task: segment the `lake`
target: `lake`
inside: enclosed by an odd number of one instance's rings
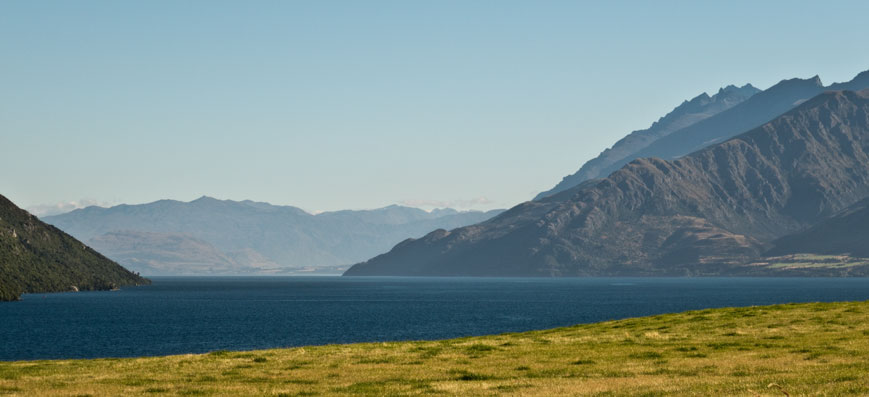
[[[229,350],[243,350],[352,342],[436,339],[539,329],[631,317],[716,307],[760,305],[791,302],[869,300],[869,278],[504,278],[278,277],[154,277],[152,286],[126,288],[113,292],[89,292],[23,295],[21,302],[0,303],[0,360],[147,356]]]

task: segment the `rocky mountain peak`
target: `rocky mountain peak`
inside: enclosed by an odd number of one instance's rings
[[[783,80],[769,88],[765,93],[787,90],[798,89],[818,89],[824,87],[819,76],[817,75],[805,79],[799,78],[795,78]]]

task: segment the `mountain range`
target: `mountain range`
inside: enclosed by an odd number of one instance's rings
[[[204,196],[189,202],[162,200],[142,205],[120,205],[108,208],[94,206],[43,218],[48,222],[87,242],[107,256],[132,269],[148,275],[277,274],[300,273],[342,273],[351,264],[383,252],[408,237],[419,237],[437,228],[454,228],[484,221],[500,212],[458,211],[451,209],[440,209],[428,212],[419,209],[395,205],[373,210],[326,212],[314,215],[292,206],[277,206],[262,202],[222,200]]]
[[[739,88],[730,85],[711,97],[705,93],[681,105],[655,123],[648,129],[631,133],[595,158],[587,162],[575,173],[566,177],[553,188],[538,195],[538,199],[569,189],[587,180],[605,177],[635,159],[654,157],[671,160],[722,141],[763,124],[822,92],[830,90],[849,90],[856,91],[869,88],[869,71],[864,71],[848,82],[838,83],[825,87],[818,76],[807,79],[796,78],[783,81],[761,92],[749,84]]]
[[[77,290],[106,290],[128,285],[148,285],[149,281],[131,272],[60,230],[44,223],[26,211],[19,208],[4,196],[0,196],[0,301],[17,300],[22,293],[53,292]]]
[[[869,208],[869,115],[869,70],[846,82],[824,87],[819,78],[785,80],[762,92],[751,86],[727,86],[712,96],[704,94],[685,102],[645,130],[633,132],[546,193],[506,211],[466,212],[445,209],[428,212],[399,205],[364,211],[341,211],[311,214],[295,207],[248,201],[220,200],[205,196],[190,202],[163,200],[147,204],[84,208],[44,219],[104,253],[107,258],[58,229],[45,224],[3,198],[0,222],[4,278],[0,286],[2,299],[11,299],[23,292],[64,290],[69,288],[100,289],[147,282],[111,260],[150,275],[280,274],[335,273],[346,270],[346,275],[483,276],[693,275],[778,274],[869,275],[869,253],[863,245]]]
[[[592,179],[553,195],[519,205],[486,222],[449,231],[439,229],[418,240],[409,239],[395,246],[390,252],[353,266],[345,275],[468,275],[537,276],[758,274],[768,269],[744,266],[787,241],[786,235],[811,232],[813,226],[836,225],[836,215],[869,196],[869,91],[827,91],[804,101],[805,95],[825,90],[818,79],[785,81],[718,114],[661,138],[639,153],[650,153],[654,149],[675,161],[653,157],[635,159],[602,179]],[[869,74],[865,71],[850,83],[830,88],[848,88],[865,83]],[[758,120],[780,110],[786,112],[765,124]]]

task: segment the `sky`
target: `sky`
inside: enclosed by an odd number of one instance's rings
[[[6,1],[0,2],[0,194],[40,214],[84,206],[144,203],[162,199],[191,200],[204,195],[225,199],[262,201],[316,211],[373,208],[394,204],[481,210],[514,206],[551,187],[630,131],[645,128],[683,101],[704,92],[712,94],[724,85],[750,83],[763,90],[785,78],[820,76],[825,84],[848,80],[868,67],[869,1],[590,2],[578,1],[152,1]]]

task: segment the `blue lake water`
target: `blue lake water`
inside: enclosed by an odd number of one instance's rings
[[[205,352],[222,349],[241,350],[351,342],[435,339],[540,329],[613,319],[715,307],[760,305],[791,302],[869,300],[869,278],[834,279],[826,278],[391,278],[292,277],[256,278],[154,278],[152,286],[128,288],[115,292],[90,292],[24,295],[20,302],[0,303],[0,360],[142,356]]]

